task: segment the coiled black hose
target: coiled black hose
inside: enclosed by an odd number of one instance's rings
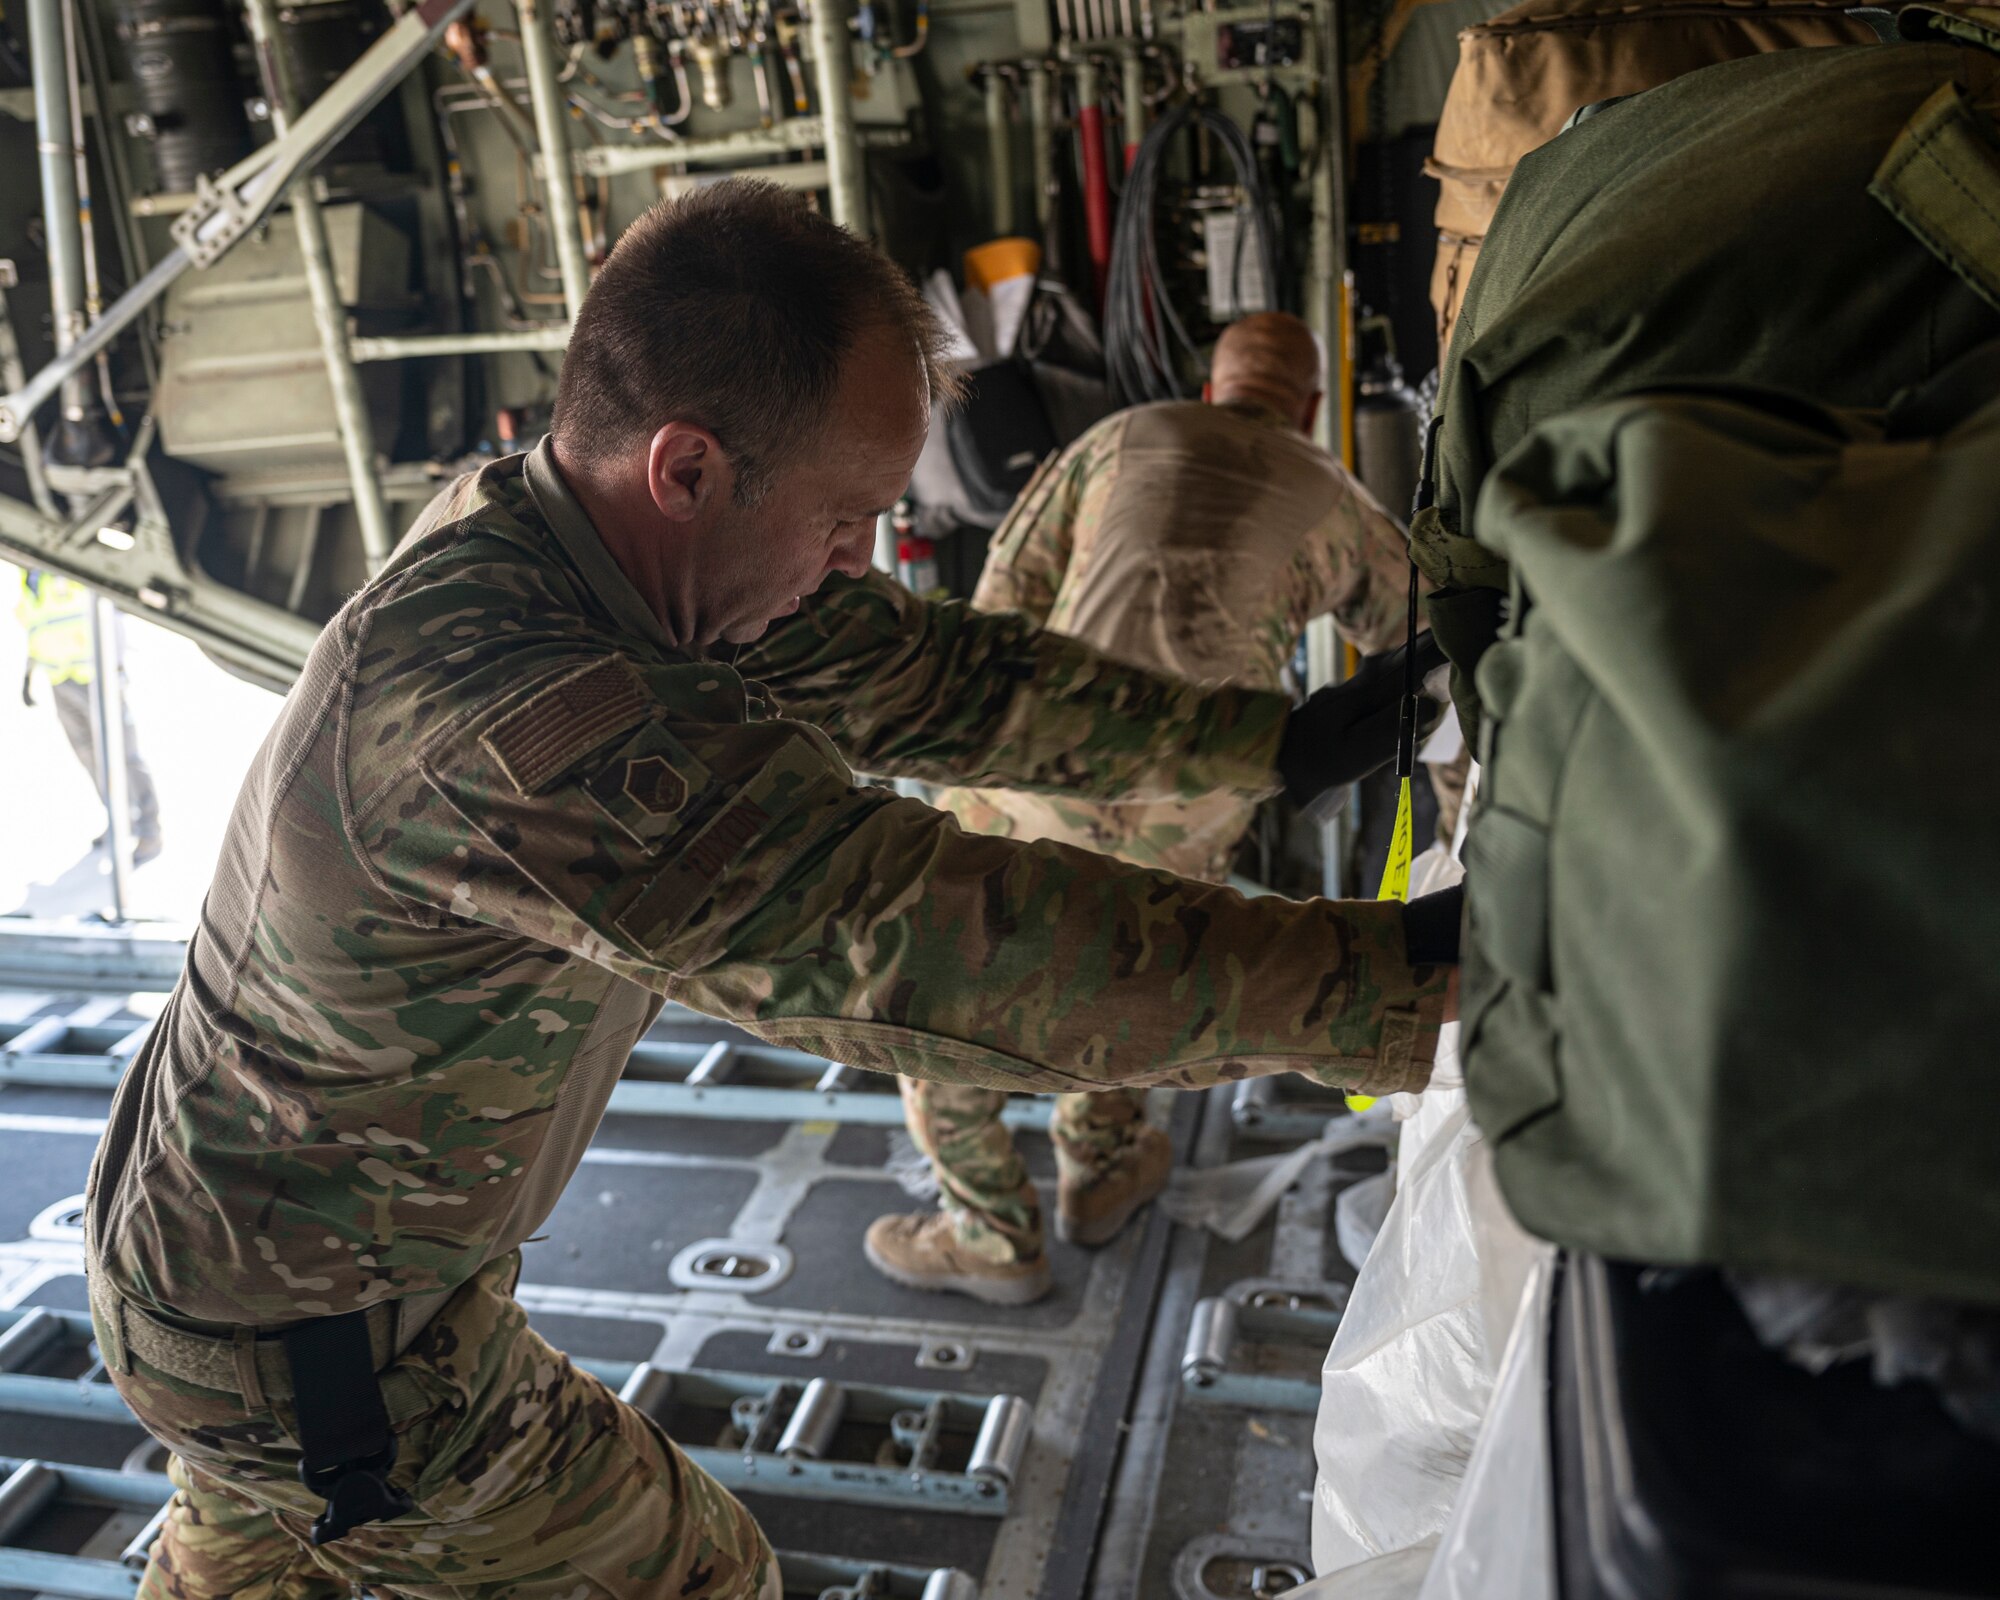
[[[1178,368],[1182,352],[1198,361],[1197,349],[1167,290],[1159,259],[1155,207],[1160,179],[1172,141],[1191,125],[1206,126],[1233,163],[1260,246],[1265,306],[1280,305],[1277,286],[1278,240],[1272,207],[1249,141],[1239,126],[1225,115],[1205,108],[1184,105],[1159,118],[1139,146],[1116,217],[1105,295],[1104,329],[1109,376],[1121,404],[1185,398]],[[1241,270],[1243,233],[1239,232],[1236,271]]]

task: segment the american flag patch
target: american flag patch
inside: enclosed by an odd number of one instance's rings
[[[613,657],[566,675],[539,691],[488,730],[481,741],[524,797],[536,794],[567,772],[577,761],[643,719],[648,713],[648,702],[634,673],[622,658]]]

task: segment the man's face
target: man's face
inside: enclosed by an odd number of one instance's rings
[[[720,506],[702,577],[706,634],[737,645],[755,641],[778,619],[791,614],[835,572],[859,577],[871,567],[877,518],[892,507],[905,490],[928,428],[929,408],[921,370],[908,340],[885,331],[865,335],[847,360],[833,410],[818,441],[778,475],[757,504]]]

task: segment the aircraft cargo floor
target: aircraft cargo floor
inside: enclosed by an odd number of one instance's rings
[[[694,1014],[671,1010],[647,1040],[544,1236],[526,1248],[520,1297],[544,1335],[660,1418],[678,1442],[750,1504],[783,1557],[787,1595],[924,1600],[1243,1600],[1280,1593],[1308,1574],[1312,1415],[1323,1354],[1352,1276],[1332,1242],[1336,1190],[1381,1164],[1377,1155],[1318,1165],[1242,1243],[1227,1244],[1152,1212],[1099,1252],[1052,1244],[1055,1290],[1037,1305],[1002,1309],[892,1286],[865,1264],[860,1238],[876,1215],[918,1207],[886,1169],[900,1108],[891,1081],[775,1050]],[[76,1209],[114,1084],[179,957],[175,942],[0,927],[0,1593],[119,1597],[133,1592],[144,1528],[166,1492],[162,1460],[104,1381],[89,1344]],[[1154,1097],[1150,1114],[1173,1132],[1180,1161],[1207,1166],[1314,1137],[1339,1100],[1286,1083]],[[1054,1168],[1043,1102],[1017,1098],[1008,1115],[1052,1209]]]

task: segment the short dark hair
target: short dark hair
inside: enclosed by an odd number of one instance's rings
[[[731,178],[655,205],[623,232],[583,301],[561,369],[553,427],[566,453],[598,462],[635,447],[669,421],[689,421],[712,431],[730,456],[743,500],[755,501],[778,471],[815,440],[832,409],[843,361],[863,332],[879,327],[907,331],[936,407],[955,398],[961,383],[947,359],[947,328],[908,277],[877,250],[812,209],[803,195],[767,182]]]

